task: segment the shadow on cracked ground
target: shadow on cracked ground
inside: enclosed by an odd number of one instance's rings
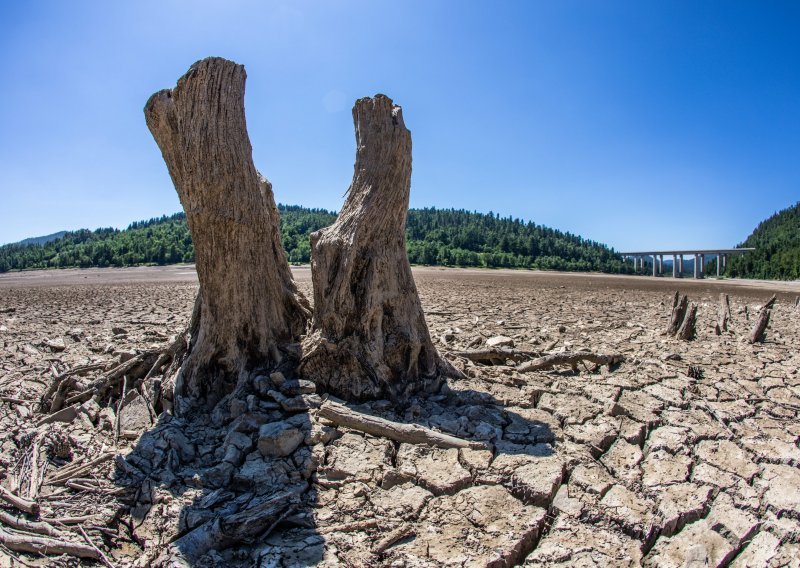
[[[423,425],[464,439],[486,441],[485,448],[443,448],[398,442],[338,426],[315,414],[323,399],[313,393],[313,384],[276,375],[255,377],[250,395],[226,397],[210,414],[177,418],[163,413],[157,425],[142,435],[133,450],[118,463],[116,484],[137,489],[131,512],[134,534],[146,552],[136,563],[140,566],[302,566],[319,564],[384,565],[396,559],[423,564],[451,561],[460,555],[482,564],[511,565],[520,562],[533,546],[546,519],[546,507],[564,477],[564,464],[554,457],[557,423],[546,413],[533,409],[507,408],[484,392],[443,390],[446,394],[412,400],[401,409],[386,400],[350,406],[353,411],[398,422]]]

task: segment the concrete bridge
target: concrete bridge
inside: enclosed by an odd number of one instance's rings
[[[657,276],[663,274],[664,256],[673,256],[673,278],[681,277],[683,273],[684,256],[694,256],[694,278],[701,278],[705,276],[706,257],[716,257],[716,276],[720,276],[721,269],[725,268],[727,264],[727,259],[729,255],[743,254],[755,250],[754,248],[735,248],[731,249],[675,250],[628,252],[621,252],[622,258],[632,258],[635,272],[642,272],[647,259],[652,258],[652,275]]]

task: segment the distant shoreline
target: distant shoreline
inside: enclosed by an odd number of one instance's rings
[[[710,291],[761,297],[776,293],[784,299],[793,301],[800,293],[800,281],[779,281],[709,278],[698,280],[691,278],[654,277],[650,276],[609,274],[596,272],[569,272],[526,269],[426,266],[412,266],[415,277],[424,278],[458,279],[461,275],[486,279],[507,278],[529,280],[531,286],[559,286],[591,289],[599,287],[618,289],[636,289],[668,292],[678,290],[691,294],[706,293]],[[0,274],[0,288],[7,289],[15,288],[59,286],[151,284],[197,284],[197,277],[194,264],[174,264],[157,266],[28,269]],[[291,266],[297,282],[311,282],[310,264]]]

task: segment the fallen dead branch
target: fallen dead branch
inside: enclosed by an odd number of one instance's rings
[[[0,528],[0,544],[16,552],[27,552],[36,554],[55,555],[65,554],[82,558],[100,559],[100,556],[96,548],[81,544],[53,538],[37,536],[27,533],[20,533]]]
[[[357,412],[341,404],[326,400],[318,410],[317,415],[341,426],[376,436],[387,438],[400,442],[416,444],[426,444],[441,448],[461,448],[486,449],[486,445],[479,442],[469,441],[429,429],[417,424],[404,424]]]
[[[18,496],[4,487],[0,486],[0,498],[19,510],[35,516],[38,516],[40,509],[39,504],[35,501]]]
[[[382,539],[376,544],[372,551],[374,554],[379,555],[383,554],[386,550],[399,541],[415,533],[413,526],[407,525],[403,525],[391,531]]]
[[[113,458],[115,454],[114,452],[106,452],[98,457],[83,464],[72,464],[57,471],[50,479],[46,480],[47,485],[56,485],[61,484],[79,477],[83,474],[92,470],[97,466]]]
[[[108,568],[115,568],[114,566],[102,551],[99,547],[97,547],[82,527],[78,526],[80,532],[87,544],[93,548],[98,554],[102,563]]]
[[[0,510],[0,522],[10,528],[57,537],[61,536],[61,532],[47,522],[31,521],[11,514],[1,509]]]
[[[563,353],[550,354],[521,365],[516,368],[518,372],[529,372],[553,369],[556,366],[569,366],[576,372],[578,364],[582,362],[589,362],[599,366],[604,365],[611,367],[624,361],[624,356],[620,354],[605,355],[589,352],[561,352]]]
[[[529,360],[533,358],[541,356],[542,352],[536,352],[502,348],[458,351],[449,351],[447,354],[455,357],[464,358],[476,363],[487,364],[505,364],[506,361],[510,360],[517,363]]]
[[[96,364],[84,365],[76,367],[70,370],[55,376],[52,382],[43,395],[41,401],[42,411],[56,412],[61,407],[55,408],[55,402],[58,391],[63,388],[64,380],[76,376],[81,375],[94,370],[98,370],[105,367],[108,363],[98,363]]]

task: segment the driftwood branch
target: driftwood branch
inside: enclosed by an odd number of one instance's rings
[[[35,501],[18,496],[4,487],[0,486],[0,498],[19,510],[35,516],[38,516],[40,509],[39,504]]]
[[[388,438],[400,442],[416,444],[426,444],[442,448],[461,448],[486,449],[486,444],[470,441],[432,430],[417,424],[404,424],[357,412],[341,404],[326,400],[318,410],[317,415],[341,426],[376,436]]]
[[[47,522],[30,521],[21,517],[13,515],[1,509],[0,510],[0,523],[15,529],[57,537],[61,536],[61,532]]]
[[[624,361],[624,357],[619,354],[606,355],[589,352],[564,352],[546,355],[537,359],[521,365],[515,369],[520,372],[529,372],[553,369],[556,366],[570,366],[573,370],[577,370],[577,365],[582,362],[588,361],[597,365],[607,365],[610,367]]]
[[[0,544],[14,551],[50,555],[60,555],[65,554],[82,558],[99,559],[100,555],[96,549],[90,546],[47,537],[36,536],[26,533],[15,532],[0,528]]]

